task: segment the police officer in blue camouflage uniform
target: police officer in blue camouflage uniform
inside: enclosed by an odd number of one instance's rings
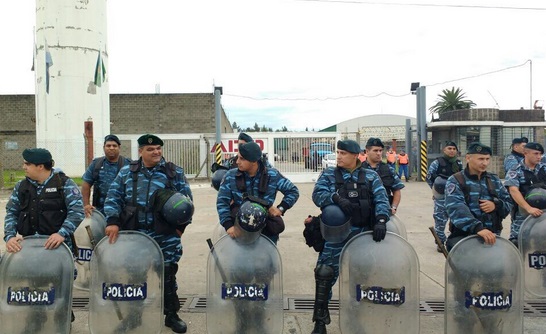
[[[516,246],[517,244],[520,227],[528,214],[534,217],[540,217],[544,211],[539,208],[533,207],[524,199],[529,191],[536,187],[544,187],[546,184],[546,164],[541,163],[541,158],[544,153],[544,149],[541,144],[534,142],[530,142],[525,145],[524,152],[524,160],[506,174],[504,185],[508,190],[514,202],[514,208],[511,212],[515,215],[511,225],[509,238]]]
[[[445,206],[451,222],[450,227],[450,234],[446,242],[446,247],[449,252],[458,241],[467,236],[476,234],[483,238],[486,244],[494,244],[502,229],[502,221],[510,212],[513,205],[509,194],[497,175],[486,172],[492,153],[491,148],[475,141],[468,146],[466,157],[467,167],[461,172],[456,173],[448,178],[445,189]]]
[[[519,138],[513,138],[511,148],[512,149],[511,153],[506,156],[504,160],[504,170],[506,174],[508,171],[517,166],[524,158],[524,147],[528,142],[528,138],[524,137]]]
[[[253,138],[249,135],[243,132],[241,132],[238,137],[238,147],[239,147],[247,143],[254,142]],[[237,160],[238,156],[236,155],[224,161],[223,165],[230,169],[239,167],[237,165]],[[266,155],[262,153],[262,160],[264,163],[266,167],[271,168],[272,166],[270,162],[268,160]]]
[[[427,183],[431,189],[440,188],[439,184],[445,184],[445,181],[453,174],[463,170],[462,162],[458,158],[458,146],[453,142],[451,141],[446,143],[443,149],[443,156],[439,157],[430,164],[426,178]],[[446,242],[445,228],[449,218],[448,217],[445,207],[445,196],[441,188],[434,192],[436,196],[433,196],[434,208],[433,216],[434,220],[434,227],[437,235],[442,243]],[[443,252],[439,245],[437,245],[437,252]],[[438,180],[437,178],[442,178]]]
[[[81,193],[74,181],[58,170],[53,169],[54,162],[49,151],[42,148],[33,148],[23,150],[23,167],[26,178],[16,183],[6,207],[6,213],[4,227],[4,237],[7,252],[14,253],[19,252],[22,248],[21,242],[24,237],[37,234],[49,236],[45,244],[45,249],[56,249],[64,242],[73,251],[72,235],[81,222],[85,218]],[[75,316],[72,312],[72,322]]]
[[[105,137],[103,146],[104,156],[94,159],[90,164],[82,177],[82,193],[84,204],[85,213],[88,218],[94,209],[99,210],[104,216],[104,203],[109,188],[120,169],[124,166],[129,164],[131,160],[120,155],[120,149],[121,143],[118,137],[112,134],[110,134]],[[94,185],[92,202],[90,199],[92,185]]]
[[[374,171],[364,168],[358,157],[360,150],[359,144],[352,140],[337,141],[337,168],[330,167],[323,171],[319,177],[313,191],[312,198],[315,205],[321,209],[332,204],[338,205],[345,214],[351,217],[351,235],[341,243],[325,242],[324,249],[320,252],[315,270],[316,291],[313,318],[315,324],[312,334],[327,334],[326,325],[330,323],[330,318],[328,308],[328,303],[331,296],[331,289],[339,275],[339,260],[342,249],[351,236],[364,231],[373,230],[373,240],[378,242],[384,239],[386,234],[386,224],[391,213],[391,209],[386,191],[378,174]],[[359,196],[351,196],[356,189]]]
[[[289,209],[295,204],[299,197],[299,190],[293,183],[282,175],[277,169],[264,166],[261,149],[254,141],[240,145],[236,161],[238,168],[228,170],[220,186],[217,198],[217,209],[221,224],[229,235],[234,238],[238,237],[241,232],[235,225],[234,217],[243,201],[247,199],[261,204],[267,208],[268,214],[265,227],[262,233],[276,243],[279,237],[279,233],[284,229],[284,222],[281,217]],[[278,206],[274,205],[277,192],[281,192],[284,196]]]
[[[154,219],[153,209],[150,204],[150,199],[156,190],[165,188],[177,191],[191,198],[193,197],[182,168],[170,162],[166,162],[162,155],[163,141],[157,136],[150,134],[145,134],[138,138],[140,160],[131,162],[131,164],[122,168],[109,188],[104,208],[107,220],[106,234],[112,244],[116,241],[119,230],[135,230],[145,233],[155,240],[161,248],[164,258],[164,304],[165,326],[170,327],[175,333],[186,333],[187,325],[179,317],[177,313],[180,308],[177,290],[176,274],[178,270],[178,262],[182,255],[181,235],[186,225],[178,229],[168,228],[162,225]],[[130,219],[131,216],[138,219]]]
[[[371,137],[367,140],[366,147],[366,152],[367,156],[366,161],[362,163],[363,167],[370,169],[378,173],[387,192],[391,206],[391,214],[395,215],[401,199],[401,189],[405,187],[404,183],[401,180],[392,166],[382,161],[382,156],[384,148],[384,145],[380,139]]]
[[[17,183],[6,206],[6,213],[4,230],[5,234],[6,248],[8,252],[19,252],[22,247],[20,243],[22,237],[37,234],[50,236],[44,246],[49,249],[57,248],[63,242],[72,249],[72,242],[70,237],[84,218],[83,204],[80,190],[73,180],[62,173],[54,170],[52,156],[48,150],[40,148],[24,149],[23,154],[24,161],[23,166],[26,178]]]

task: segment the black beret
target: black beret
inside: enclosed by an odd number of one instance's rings
[[[238,137],[238,140],[244,140],[246,143],[253,142],[253,141],[252,137],[247,134],[243,132],[241,132]]]
[[[22,154],[24,160],[35,165],[47,163],[52,161],[52,157],[51,153],[47,150],[42,148],[33,148],[31,149],[25,149]]]
[[[160,138],[154,135],[150,134],[145,134],[138,138],[138,142],[139,146],[140,147],[148,145],[159,145],[163,146],[164,143],[163,142]]]
[[[108,141],[113,141],[117,143],[119,145],[121,145],[119,138],[116,135],[110,134],[108,135],[104,138],[104,143],[106,143]]]
[[[492,149],[488,146],[482,144],[478,142],[473,142],[468,146],[467,150],[467,154],[475,154],[492,155]]]
[[[528,149],[539,151],[542,153],[540,154],[544,154],[544,149],[542,145],[538,143],[534,142],[530,142],[525,145],[525,148]]]
[[[380,139],[378,138],[370,137],[372,138],[369,138],[366,144],[366,147],[370,147],[375,146],[384,148],[384,145]]]
[[[457,152],[458,150],[458,148],[455,142],[451,141],[447,141],[445,147],[447,147],[452,146],[456,148]]]
[[[250,143],[246,143],[239,146],[239,151],[242,157],[247,160],[251,162],[255,162],[259,160],[262,156],[262,152],[259,146],[259,145],[254,142],[248,142]]]
[[[512,140],[512,144],[528,143],[528,138],[524,137],[520,137],[522,138],[515,138]]]
[[[337,142],[337,149],[343,150],[351,153],[356,154],[360,153],[361,150],[359,145],[356,141],[352,140],[345,140],[341,141],[341,140]]]

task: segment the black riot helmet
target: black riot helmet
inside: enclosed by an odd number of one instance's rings
[[[345,240],[349,235],[351,230],[351,217],[349,217],[343,212],[339,206],[335,204],[331,204],[326,206],[321,209],[322,211],[320,217],[320,223],[321,232],[325,240],[331,242],[341,242]]]
[[[247,200],[243,202],[238,211],[236,217],[239,225],[242,229],[248,232],[259,232],[265,227],[268,211],[263,205]]]
[[[442,177],[436,177],[434,181],[432,189],[434,198],[438,200],[439,199],[444,199],[445,197],[445,190],[447,179],[446,179]]]
[[[215,171],[212,176],[211,181],[212,186],[218,191],[220,187],[222,181],[228,170],[226,169],[219,169]]]
[[[151,203],[154,210],[159,213],[166,223],[176,228],[186,224],[191,220],[194,212],[194,206],[190,198],[176,191],[168,189],[157,189],[152,196]]]
[[[529,205],[530,205],[535,208],[542,209],[540,210],[546,209],[546,189],[542,188],[533,188],[525,195],[525,199]]]

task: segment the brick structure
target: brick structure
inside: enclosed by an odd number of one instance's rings
[[[110,107],[111,133],[120,134],[129,134],[152,133],[156,134],[175,133],[215,133],[215,98],[213,93],[196,93],[192,94],[110,94]],[[24,149],[36,146],[36,133],[35,100],[34,95],[0,95],[0,114],[2,118],[0,125],[0,143],[3,148],[3,154],[0,158],[3,162],[2,167],[6,169],[21,169],[21,154]],[[233,129],[222,108],[221,132],[232,133]]]

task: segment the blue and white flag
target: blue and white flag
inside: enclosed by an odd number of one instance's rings
[[[45,54],[46,74],[46,93],[49,94],[49,84],[50,78],[49,69],[53,64],[52,57],[47,44],[47,41],[45,41]]]

